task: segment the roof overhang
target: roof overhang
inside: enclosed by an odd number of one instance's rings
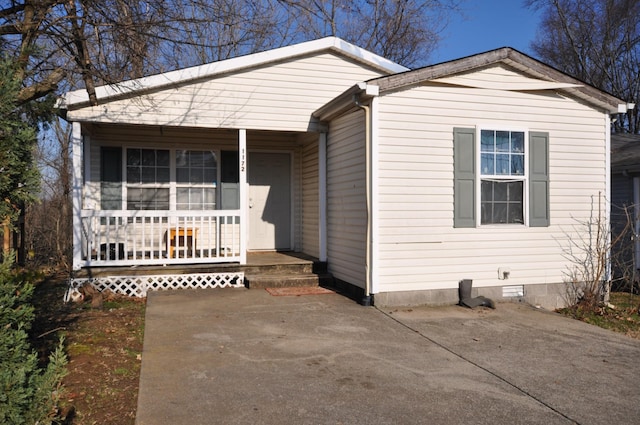
[[[379,85],[381,94],[392,91],[429,82],[435,82],[450,83],[452,77],[475,70],[501,63],[541,81],[523,87],[503,85],[498,88],[504,90],[556,90],[567,93],[611,114],[618,113],[623,113],[635,106],[618,98],[568,75],[554,68],[509,47],[499,49],[402,73],[377,78],[368,82]]]
[[[177,85],[212,77],[223,74],[236,72],[300,56],[308,55],[324,51],[334,52],[350,58],[355,61],[388,74],[407,71],[408,68],[354,45],[336,37],[326,37],[324,38],[288,46],[193,67],[178,70],[104,86],[96,87],[96,94],[99,101],[104,101],[116,97],[134,95],[141,92]],[[58,102],[57,107],[61,109],[73,109],[89,105],[89,97],[86,89],[67,92]]]

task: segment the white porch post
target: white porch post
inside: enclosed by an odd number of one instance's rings
[[[318,183],[318,200],[319,234],[319,260],[325,262],[327,261],[327,212],[326,210],[327,200],[327,135],[326,131],[319,134],[318,147],[318,166],[319,170]]]
[[[73,220],[73,270],[79,270],[82,265],[82,222],[81,218],[83,189],[83,166],[82,162],[83,156],[83,140],[80,122],[72,122],[72,129],[71,139],[72,149],[72,198]]]
[[[248,201],[247,170],[246,130],[247,129],[239,129],[238,133],[239,171],[239,188],[240,210],[240,264],[247,264],[247,258],[248,238],[249,234],[248,230],[249,226]]]

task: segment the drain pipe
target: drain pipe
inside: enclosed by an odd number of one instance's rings
[[[354,104],[365,111],[365,164],[366,208],[367,217],[366,242],[365,269],[366,273],[365,278],[365,292],[360,304],[364,306],[372,306],[371,290],[372,270],[372,246],[371,248],[372,239],[371,235],[372,231],[372,204],[371,200],[372,194],[372,188],[371,169],[372,165],[371,156],[371,147],[372,143],[371,136],[371,116],[370,118],[371,109],[369,105],[362,104],[358,95],[354,95]]]

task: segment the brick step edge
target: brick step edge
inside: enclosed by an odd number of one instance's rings
[[[250,289],[278,288],[287,287],[320,286],[329,285],[333,283],[333,277],[329,274],[302,274],[298,275],[245,275],[245,285]]]

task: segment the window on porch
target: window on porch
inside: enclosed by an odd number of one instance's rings
[[[102,210],[168,210],[173,211],[192,210],[239,209],[239,191],[238,154],[234,151],[193,150],[102,147],[101,152],[100,206]],[[122,173],[123,161],[125,166]]]

